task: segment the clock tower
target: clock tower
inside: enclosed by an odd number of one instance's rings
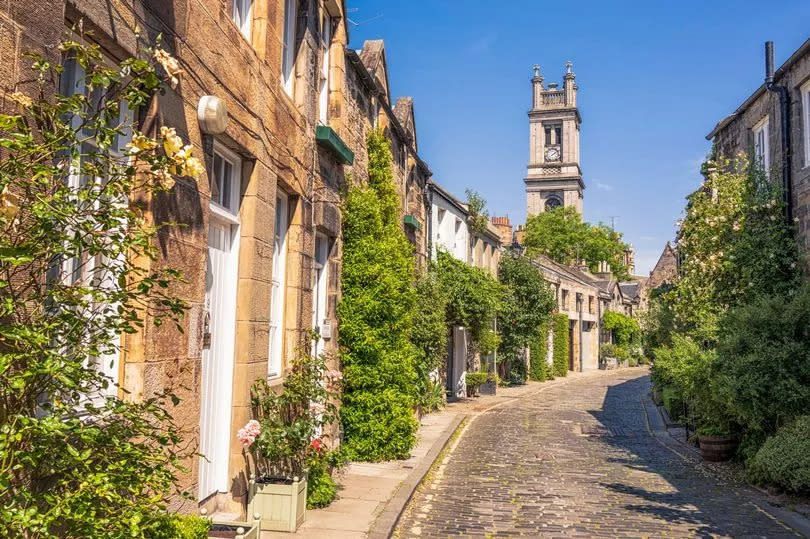
[[[571,62],[567,62],[562,89],[555,83],[550,83],[545,89],[539,67],[535,65],[532,81],[532,109],[528,112],[530,131],[530,151],[526,177],[527,211],[529,216],[560,206],[573,207],[582,215],[584,184],[580,165],[579,136],[581,117],[576,104],[577,88]]]

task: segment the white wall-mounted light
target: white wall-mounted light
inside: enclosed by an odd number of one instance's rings
[[[198,104],[197,111],[197,116],[202,132],[206,134],[214,135],[223,133],[226,129],[228,122],[228,114],[225,102],[217,96],[206,95],[201,98]]]

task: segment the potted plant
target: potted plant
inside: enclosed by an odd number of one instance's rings
[[[486,383],[489,377],[489,374],[485,372],[467,372],[465,376],[467,393],[468,398],[478,396],[478,392],[479,388],[482,384]]]
[[[326,444],[320,436],[324,429],[337,419],[336,399],[342,374],[338,371],[327,371],[323,356],[315,357],[302,352],[293,362],[292,368],[286,375],[281,389],[271,387],[264,379],[257,380],[251,390],[254,419],[248,422],[236,435],[245,449],[249,480],[248,495],[248,517],[258,519],[261,530],[294,532],[304,520],[307,500],[307,486],[308,464],[326,451]]]
[[[697,430],[697,434],[701,455],[704,460],[714,462],[718,462],[730,460],[736,454],[739,444],[739,439],[731,430],[727,424],[713,423],[702,423]]]
[[[495,395],[499,381],[497,373],[493,370],[486,373],[486,380],[480,385],[478,389],[478,393],[482,395]]]

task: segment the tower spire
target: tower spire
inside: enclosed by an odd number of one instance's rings
[[[538,109],[541,105],[543,86],[543,78],[538,64],[534,64],[533,69],[532,86],[533,90],[532,97],[532,109]]]

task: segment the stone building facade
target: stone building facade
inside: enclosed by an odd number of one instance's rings
[[[426,185],[431,171],[417,155],[413,103],[407,97],[391,105],[382,42],[368,42],[361,52],[349,50],[345,2],[337,0],[248,0],[249,10],[236,0],[75,0],[44,0],[37,4],[14,0],[0,4],[0,108],[7,93],[34,90],[25,82],[34,78],[21,52],[36,51],[57,64],[64,61],[56,45],[77,26],[93,33],[83,38],[99,46],[112,62],[137,54],[138,45],[151,45],[161,33],[163,47],[178,60],[184,72],[176,89],[168,88],[134,116],[137,129],[154,136],[163,125],[170,126],[203,157],[207,173],[197,182],[179,178],[173,189],[150,200],[150,218],[156,223],[174,221],[184,225],[162,231],[157,240],[161,255],[156,265],[180,269],[185,279],[172,292],[191,306],[178,331],[171,323],[156,327],[147,319],[142,332],[122,337],[118,372],[113,376],[130,398],[140,400],[170,388],[182,398],[174,414],[188,441],[208,457],[191,461],[183,486],[194,494],[196,503],[178,500],[175,509],[241,513],[246,485],[244,458],[234,433],[250,418],[250,386],[260,377],[280,386],[292,359],[299,353],[325,353],[334,368],[338,334],[336,309],[340,294],[341,222],[340,194],[350,182],[366,181],[367,154],[364,143],[370,128],[381,127],[392,142],[394,172],[403,205],[403,227],[414,243],[417,259],[424,262],[428,253]],[[208,134],[198,120],[198,107],[206,95],[225,105],[229,117],[223,134]],[[309,340],[313,328],[321,335],[316,341]],[[336,431],[324,433],[336,443]]]
[[[764,83],[758,88],[730,115],[718,123],[706,138],[712,141],[716,150],[723,156],[732,157],[741,152],[751,155],[776,179],[784,182],[785,146],[789,155],[790,199],[791,213],[798,221],[799,238],[805,248],[810,247],[810,39],[808,39],[774,72],[774,85],[787,88],[789,100],[787,114],[789,125],[787,132],[789,140],[783,140],[782,113],[779,94],[769,90]]]
[[[529,216],[560,206],[573,207],[582,215],[583,191],[585,186],[582,176],[579,139],[581,118],[577,105],[577,87],[574,74],[568,61],[562,89],[555,83],[549,84],[547,88],[543,86],[544,79],[538,66],[534,65],[534,75],[532,79],[532,109],[528,112],[530,141],[529,162],[525,179],[527,198],[527,212]]]

